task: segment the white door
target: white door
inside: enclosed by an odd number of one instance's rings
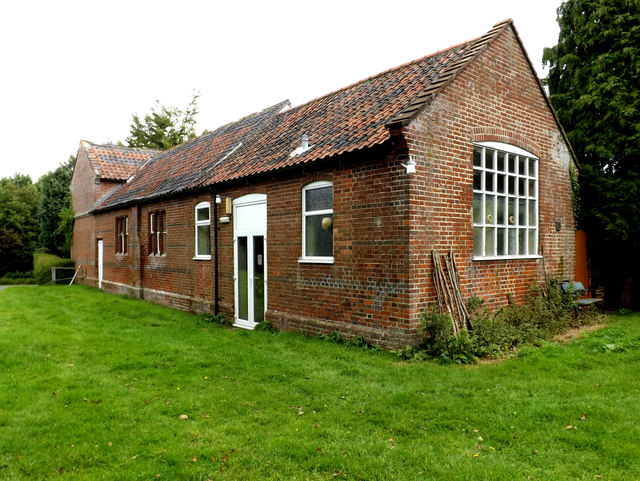
[[[98,288],[102,288],[103,274],[103,240],[98,240],[98,264],[97,268],[98,272],[97,271],[98,279]]]
[[[260,194],[251,194],[234,200],[234,272],[235,294],[235,326],[244,328],[251,329],[259,322],[263,321],[267,306],[266,234],[266,195]]]

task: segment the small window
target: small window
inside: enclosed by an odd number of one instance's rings
[[[517,258],[537,256],[538,230],[538,159],[527,151],[511,145],[492,142],[485,142],[474,145],[473,162],[473,221],[474,259]]]
[[[166,237],[167,233],[166,224],[166,214],[164,210],[151,212],[149,218],[149,252],[150,255],[166,255]]]
[[[128,216],[125,216],[116,218],[116,243],[115,241],[116,249],[116,254],[120,254],[122,255],[127,254],[128,250]]]
[[[210,232],[211,228],[210,221],[210,206],[209,202],[203,202],[196,205],[195,212],[195,243],[196,259],[211,259],[210,242]]]
[[[333,183],[324,181],[318,181],[305,186],[302,191],[303,229],[303,255],[301,260],[316,262],[333,262]]]

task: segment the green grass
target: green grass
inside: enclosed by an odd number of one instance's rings
[[[359,350],[290,334],[231,330],[202,322],[199,317],[77,286],[59,287],[16,287],[0,292],[0,479],[58,479],[319,480],[398,480],[640,479],[640,315],[611,316],[607,326],[567,345],[546,344],[540,349],[523,349],[517,357],[498,363],[463,366],[400,362],[389,353]]]

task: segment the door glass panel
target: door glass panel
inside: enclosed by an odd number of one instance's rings
[[[265,303],[264,288],[264,266],[265,262],[264,253],[264,240],[263,236],[253,236],[253,262],[254,284],[254,322],[258,323],[264,320]]]
[[[249,310],[248,305],[248,283],[247,242],[247,237],[237,237],[237,255],[238,295],[238,318],[244,320],[248,320],[248,314]]]

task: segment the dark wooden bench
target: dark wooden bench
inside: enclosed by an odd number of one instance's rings
[[[600,298],[584,297],[587,291],[581,282],[567,282],[561,282],[561,287],[564,293],[574,296],[576,307],[580,307],[579,308],[592,306],[602,302],[603,299]]]

